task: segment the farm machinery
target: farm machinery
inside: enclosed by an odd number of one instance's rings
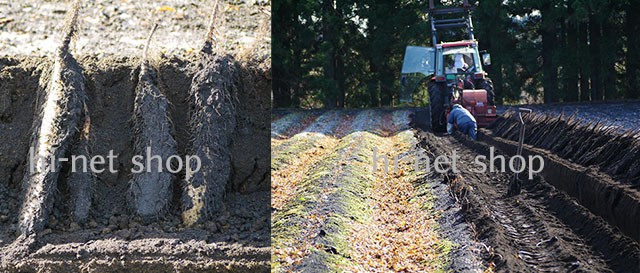
[[[480,127],[488,125],[497,118],[494,100],[493,84],[483,69],[483,65],[491,65],[490,54],[485,52],[481,55],[473,32],[472,11],[474,7],[464,0],[461,7],[435,7],[434,0],[429,0],[428,14],[431,25],[433,47],[407,46],[403,63],[401,81],[401,102],[411,102],[417,88],[426,81],[427,83],[431,126],[434,131],[446,131],[447,115],[454,104],[459,104],[471,112]],[[462,34],[465,39],[449,42],[442,42],[438,36],[446,34],[453,36]]]

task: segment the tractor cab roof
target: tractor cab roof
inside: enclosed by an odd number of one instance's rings
[[[464,41],[448,42],[444,42],[440,44],[437,45],[440,46],[443,48],[454,47],[460,47],[477,46],[477,42],[474,40],[462,40]]]

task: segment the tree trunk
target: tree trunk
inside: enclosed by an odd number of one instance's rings
[[[379,82],[376,80],[370,80],[368,84],[368,88],[367,88],[370,94],[370,105],[371,107],[375,107],[380,106],[380,95]],[[371,62],[370,63],[370,69],[372,77],[376,77],[379,73],[379,71],[378,67],[375,63]]]
[[[601,45],[602,67],[601,71],[602,87],[602,91],[603,99],[606,100],[617,99],[618,97],[615,66],[616,61],[617,49],[619,45],[616,37],[620,37],[614,23],[611,18],[613,15],[607,16],[602,25],[602,40],[604,44]]]
[[[285,68],[278,66],[274,65],[272,70],[273,80],[273,107],[288,107],[292,106],[291,93],[291,89],[287,80],[289,78],[285,76]]]
[[[338,76],[341,69],[338,65],[342,63],[338,54],[339,39],[338,35],[340,35],[340,26],[336,23],[343,20],[334,6],[334,1],[330,0],[324,0],[322,3],[322,21],[324,52],[323,68],[324,72],[324,77],[328,84],[324,86],[325,92],[324,101],[324,108],[333,108],[340,107],[339,102],[339,98],[343,96],[344,90],[341,90],[342,85]]]
[[[564,73],[566,88],[566,101],[574,102],[579,100],[579,92],[578,87],[579,75],[578,53],[576,50],[578,46],[578,34],[577,23],[572,19],[567,20],[566,37],[566,48],[565,53],[567,54],[565,58]]]
[[[578,53],[578,63],[579,67],[578,71],[579,75],[580,93],[580,101],[586,102],[587,101],[591,101],[590,71],[590,58],[588,48],[588,25],[585,21],[578,24],[578,45],[577,49]]]
[[[625,35],[627,38],[627,50],[625,58],[626,60],[626,97],[632,99],[636,99],[640,97],[640,82],[638,78],[638,70],[640,67],[640,53],[638,52],[639,48],[640,39],[637,37],[640,36],[640,7],[636,4],[630,3],[626,10]]]
[[[601,31],[601,23],[597,19],[595,14],[591,14],[589,17],[589,37],[590,45],[589,43],[590,58],[592,62],[590,66],[591,68],[591,97],[593,101],[599,101],[603,100],[602,77],[601,73],[602,59],[600,55]]]
[[[342,55],[338,52],[335,57],[336,57],[336,68],[337,94],[337,107],[342,108],[346,107],[345,106],[345,76],[344,59]]]
[[[557,33],[556,26],[556,22],[551,15],[552,11],[552,7],[547,3],[542,9],[542,25],[541,29],[542,43],[542,54],[543,65],[542,63],[543,77],[544,103],[550,103],[555,102],[557,97],[556,94],[558,85],[557,84],[557,68],[554,62],[553,53],[556,48]]]

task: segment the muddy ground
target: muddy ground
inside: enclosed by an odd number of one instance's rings
[[[417,132],[422,141],[421,146],[436,153],[440,153],[455,149],[461,157],[462,173],[457,176],[451,173],[448,183],[464,208],[466,221],[472,226],[478,239],[484,247],[481,255],[488,265],[501,272],[531,272],[550,271],[573,272],[633,272],[640,268],[640,249],[637,243],[622,234],[599,217],[591,213],[574,199],[547,183],[540,176],[531,181],[525,180],[522,194],[514,197],[507,197],[508,183],[512,175],[485,173],[479,174],[471,170],[473,159],[479,153],[487,153],[489,147],[481,143],[471,143],[462,136],[458,138],[443,136],[436,136],[428,132]]]
[[[126,196],[132,163],[134,137],[131,122],[139,59],[130,57],[112,57],[100,58],[94,55],[77,57],[87,81],[88,105],[91,120],[90,143],[93,154],[106,156],[111,149],[116,155],[116,173],[104,172],[97,175],[89,221],[83,225],[73,223],[70,217],[68,181],[59,182],[53,211],[44,230],[37,234],[37,243],[28,251],[23,251],[10,244],[17,238],[16,228],[20,206],[20,184],[28,155],[33,113],[37,103],[38,84],[42,72],[50,68],[50,59],[43,57],[0,58],[0,132],[4,140],[0,145],[0,200],[4,200],[0,206],[0,247],[2,253],[18,253],[19,259],[2,257],[0,267],[10,271],[17,270],[24,272],[44,270],[58,270],[66,272],[80,270],[102,272],[107,269],[117,273],[138,268],[152,268],[156,271],[208,272],[214,270],[242,272],[253,271],[267,271],[269,267],[270,224],[269,219],[269,175],[268,122],[270,81],[268,59],[246,59],[237,63],[240,85],[238,111],[238,128],[234,135],[232,150],[234,176],[228,186],[225,209],[209,221],[191,228],[186,228],[181,224],[178,179],[174,180],[175,197],[167,214],[159,216],[157,221],[144,221],[133,216],[127,205]],[[187,95],[194,70],[193,59],[173,57],[156,60],[154,64],[159,73],[159,87],[171,104],[170,116],[173,122],[180,157],[184,158],[189,139],[187,123],[189,109]],[[73,259],[74,263],[62,262]]]

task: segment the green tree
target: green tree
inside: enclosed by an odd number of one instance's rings
[[[640,15],[640,9],[633,0],[620,1],[608,0],[483,0],[470,2],[476,5],[473,18],[480,49],[492,53],[493,65],[485,68],[494,82],[497,101],[520,102],[523,95],[535,98],[543,98],[545,102],[568,101],[584,101],[640,97],[640,81],[638,73],[640,66]],[[273,34],[273,107],[362,107],[395,105],[398,97],[400,73],[404,50],[407,45],[430,46],[430,26],[426,16],[428,0],[391,0],[387,1],[365,0],[276,0],[272,2]],[[460,5],[461,1],[436,1],[447,5]]]

